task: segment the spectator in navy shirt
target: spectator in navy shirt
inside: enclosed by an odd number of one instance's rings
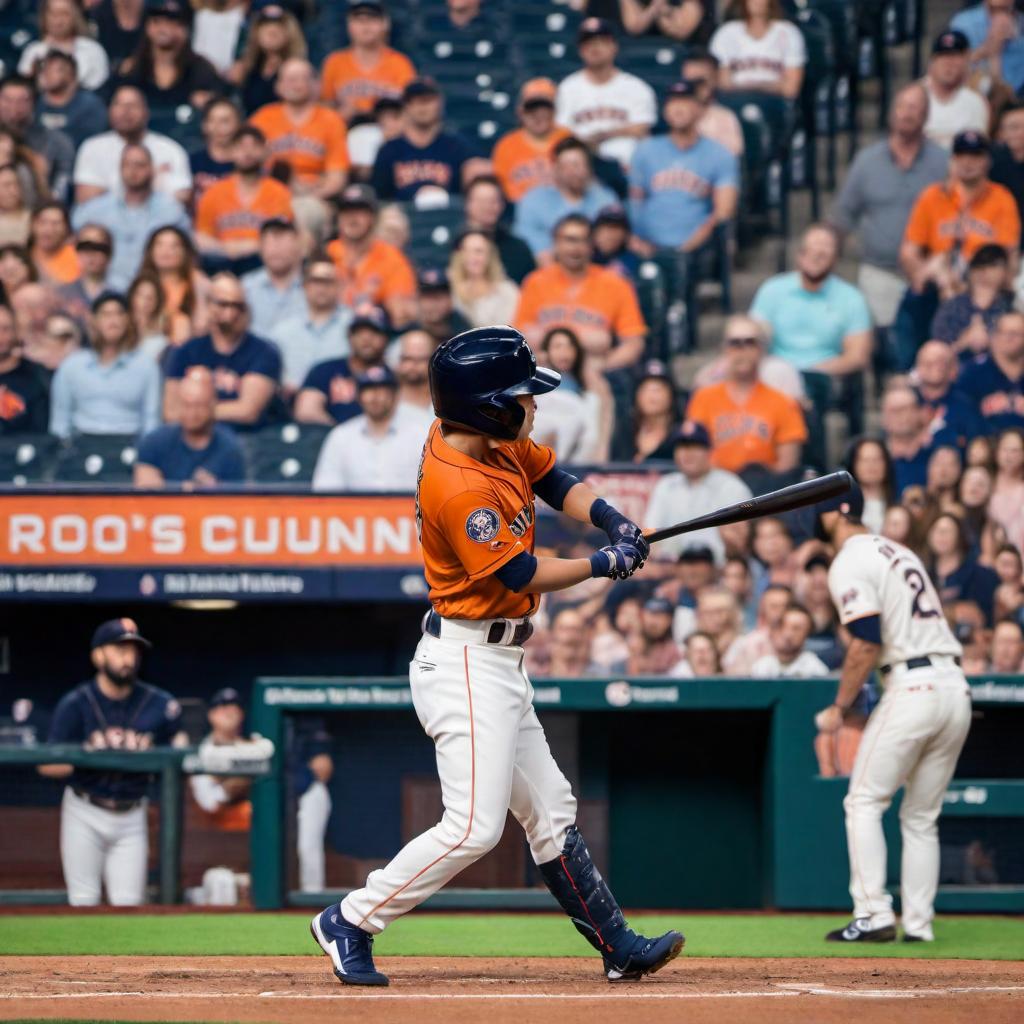
[[[211,369],[218,399],[215,411],[216,419],[239,429],[255,429],[265,425],[281,376],[281,357],[275,346],[247,330],[249,310],[241,283],[234,274],[220,272],[211,281],[209,304],[211,333],[191,340],[173,351],[168,361],[164,397],[165,421],[180,422],[179,390],[181,381],[190,367],[205,366]]]
[[[960,517],[947,512],[936,516],[928,530],[927,543],[929,558],[929,570],[940,596],[942,604],[947,607],[958,601],[973,601],[980,607],[989,626],[993,619],[993,598],[1000,581],[995,571],[978,563],[970,554],[966,535]]]
[[[961,372],[957,386],[980,416],[987,434],[997,433],[1009,427],[1024,427],[1024,313],[1010,312],[1000,317],[992,334],[989,354],[978,357]]]
[[[601,208],[593,222],[592,233],[593,253],[592,262],[597,265],[607,267],[617,272],[635,284],[640,264],[640,257],[629,248],[631,229],[628,214],[622,205],[617,203]]]
[[[475,155],[468,141],[458,134],[443,130],[443,99],[437,84],[429,78],[418,78],[407,84],[402,95],[404,128],[401,136],[384,144],[377,153],[372,176],[372,184],[379,199],[412,200],[421,188],[432,187],[451,194],[460,194],[465,170],[467,180],[471,179]]]
[[[245,481],[245,464],[242,449],[231,429],[216,422],[217,397],[212,375],[206,367],[192,366],[182,380],[178,390],[179,423],[164,425],[144,436],[140,442],[134,470],[134,485],[141,488],[161,488],[167,483],[181,483],[184,489],[214,486],[219,483],[236,483]]]
[[[234,101],[224,97],[217,97],[208,103],[202,113],[201,127],[205,148],[194,151],[189,156],[190,168],[193,179],[193,197],[196,204],[210,186],[230,175],[234,169],[232,157],[234,139],[242,123],[241,115]]]
[[[931,337],[952,345],[964,362],[988,351],[990,334],[998,318],[1013,307],[1008,252],[1001,246],[991,244],[980,247],[970,261],[967,273],[967,290],[943,302],[939,307],[932,322]]]
[[[20,343],[17,337],[14,315],[8,306],[0,305],[0,437],[26,432],[46,433],[49,417],[49,375],[43,367],[23,357],[20,353]]]
[[[371,368],[383,365],[384,353],[391,333],[386,314],[380,307],[364,307],[357,309],[349,327],[350,354],[346,357],[327,360],[311,367],[295,400],[294,415],[297,422],[336,425],[361,414],[362,410],[357,399],[356,378]]]
[[[992,154],[991,180],[1006,187],[1013,195],[1017,203],[1019,211],[1024,218],[1024,102],[1018,99],[1005,106],[999,116],[998,128],[994,134],[1002,142],[994,147]]]
[[[925,486],[927,475],[927,465],[935,446],[949,443],[952,436],[949,431],[939,432],[933,439],[927,429],[927,415],[919,394],[908,384],[895,383],[887,388],[881,399],[881,419],[887,448],[892,458],[894,491],[897,498],[911,485]]]
[[[951,433],[962,450],[970,439],[985,431],[976,409],[966,397],[955,389],[954,383],[960,366],[951,346],[942,341],[932,340],[925,343],[918,351],[912,373],[912,379],[925,408],[929,439],[943,431],[946,438]]]
[[[63,132],[70,138],[76,150],[86,138],[107,131],[107,112],[103,102],[93,93],[79,88],[76,60],[72,54],[56,48],[49,50],[39,63],[36,77],[39,96],[36,107],[36,122],[47,130]]]

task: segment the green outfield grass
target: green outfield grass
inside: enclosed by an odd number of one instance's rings
[[[305,913],[143,915],[134,914],[80,915],[56,914],[0,917],[0,955],[300,955],[316,953]],[[682,914],[631,916],[630,923],[650,935],[675,927],[687,934],[687,955],[720,957],[787,957],[864,956],[1024,960],[1024,920],[1016,917],[946,916],[936,923],[937,940],[930,944],[847,945],[823,942],[824,932],[845,923],[846,917],[828,915],[724,915]],[[591,956],[592,952],[563,916],[543,914],[444,914],[418,913],[399,920],[377,939],[374,951],[380,955]]]

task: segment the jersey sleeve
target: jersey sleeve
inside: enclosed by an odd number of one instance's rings
[[[441,508],[438,519],[439,528],[462,565],[469,579],[475,580],[491,575],[525,549],[502,516],[496,497],[483,491],[468,491],[453,496]]]
[[[544,286],[534,277],[535,271],[526,278],[520,291],[518,304],[513,319],[515,326],[522,331],[527,330],[535,324],[539,310],[539,298]]]
[[[164,746],[169,745],[173,739],[182,728],[181,723],[181,707],[177,700],[169,696],[165,696],[163,700],[163,706],[161,718],[153,733],[154,744]]]
[[[794,399],[780,394],[781,402],[779,426],[775,440],[780,444],[806,441],[808,434],[803,414],[799,406]]]
[[[847,552],[841,552],[834,561],[828,576],[828,585],[833,602],[838,611],[841,624],[847,625],[855,620],[881,614],[881,601],[877,586],[870,577],[870,571]]]
[[[325,156],[325,171],[348,171],[351,165],[349,157],[347,141],[347,132],[344,123],[338,115],[332,111],[328,111],[330,116],[328,122],[329,128],[327,142],[327,150]]]
[[[51,721],[48,739],[49,743],[73,743],[85,741],[85,726],[81,711],[81,702],[77,689],[67,694],[59,701]]]
[[[929,187],[919,196],[912,209],[905,229],[904,240],[924,248],[929,246],[931,235],[930,229],[931,215],[931,209],[933,205],[933,190]]]
[[[1008,249],[1015,251],[1019,248],[1021,232],[1020,216],[1016,202],[1010,193],[1001,196],[1004,200],[1000,214],[996,219],[995,228],[996,242]]]
[[[265,376],[274,381],[279,381],[281,377],[282,361],[277,347],[269,343],[264,342],[252,364],[246,372]]]
[[[555,463],[556,456],[554,450],[547,446],[539,444],[530,439],[514,443],[512,447],[517,461],[522,468],[531,484],[539,480],[549,472]]]
[[[216,230],[216,220],[219,209],[219,190],[212,186],[200,198],[196,206],[195,225],[195,230],[200,233],[211,236],[215,236]]]

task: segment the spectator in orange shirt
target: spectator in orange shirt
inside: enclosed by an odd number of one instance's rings
[[[267,143],[262,131],[253,125],[244,125],[235,135],[231,149],[235,173],[211,186],[200,199],[196,209],[195,228],[195,243],[201,252],[237,259],[256,255],[259,247],[259,233],[263,223],[271,219],[294,220],[290,190],[280,182],[263,173],[267,157]]]
[[[980,133],[972,130],[959,133],[954,140],[948,181],[929,185],[919,196],[909,217],[900,254],[900,261],[913,293],[922,294],[930,284],[937,287],[941,298],[947,298],[960,290],[968,261],[981,246],[994,243],[1006,247],[1015,275],[1019,251],[1021,224],[1015,200],[1006,188],[989,180],[989,171],[991,164],[989,140]]]
[[[398,98],[407,83],[415,77],[415,67],[406,56],[387,45],[391,22],[382,4],[375,0],[349,0],[347,19],[348,34],[351,46],[328,55],[322,67],[321,100],[336,108],[341,117],[348,122],[356,115],[370,113],[379,97]]]
[[[807,432],[799,405],[791,398],[759,381],[759,364],[766,344],[760,322],[745,314],[736,314],[726,321],[724,336],[726,375],[721,383],[698,389],[692,396],[687,411],[687,419],[701,423],[710,433],[712,441],[712,465],[735,473],[752,464],[759,464],[780,473],[790,470],[799,464],[802,445],[807,438]]]
[[[414,315],[416,284],[413,270],[407,258],[399,249],[374,235],[378,205],[374,189],[367,185],[352,184],[346,187],[339,198],[338,223],[339,237],[327,245],[327,252],[336,266],[342,287],[341,303],[352,308],[366,304],[384,306],[395,329],[400,329],[409,323]]]
[[[495,171],[507,199],[514,204],[535,186],[552,184],[552,147],[570,134],[568,130],[554,123],[555,99],[557,88],[554,82],[547,78],[534,78],[524,84],[520,93],[518,111],[521,127],[504,135],[495,146],[492,156]]]
[[[554,326],[566,326],[574,329],[590,359],[605,371],[634,366],[643,356],[647,329],[632,285],[619,274],[592,263],[591,224],[583,214],[571,213],[559,220],[554,230],[553,263],[530,274],[523,284],[514,324],[536,345],[546,332]]]
[[[344,123],[334,111],[316,101],[317,85],[314,69],[307,60],[291,59],[282,64],[276,88],[281,102],[264,106],[251,117],[251,122],[262,131],[268,143],[272,168],[283,164],[288,170],[288,182],[293,194],[293,207],[296,217],[317,242],[321,240],[329,218],[328,201],[336,197],[345,185],[350,164]]]
[[[78,259],[74,246],[74,238],[66,207],[55,199],[38,205],[32,214],[30,235],[28,245],[33,262],[42,281],[55,285],[66,285],[76,280],[80,273]]]

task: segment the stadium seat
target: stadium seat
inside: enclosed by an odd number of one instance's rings
[[[48,481],[52,477],[59,441],[56,437],[48,434],[24,434],[0,437],[0,484],[12,484],[16,486]]]
[[[311,482],[320,448],[330,427],[320,425],[288,423],[267,428],[244,436],[243,442],[246,452],[249,479],[258,483],[307,484]]]
[[[635,283],[638,300],[644,319],[648,326],[647,358],[665,359],[667,352],[665,321],[668,297],[666,291],[665,276],[659,264],[653,260],[645,260],[638,269]]]
[[[411,238],[406,250],[416,267],[447,267],[452,244],[463,222],[463,204],[459,197],[449,197],[449,204],[429,209],[418,208],[412,203],[402,204],[411,225]]]
[[[58,453],[54,479],[59,482],[70,483],[127,484],[132,481],[133,468],[137,455],[137,438],[133,435],[95,435],[82,434],[74,436]]]

